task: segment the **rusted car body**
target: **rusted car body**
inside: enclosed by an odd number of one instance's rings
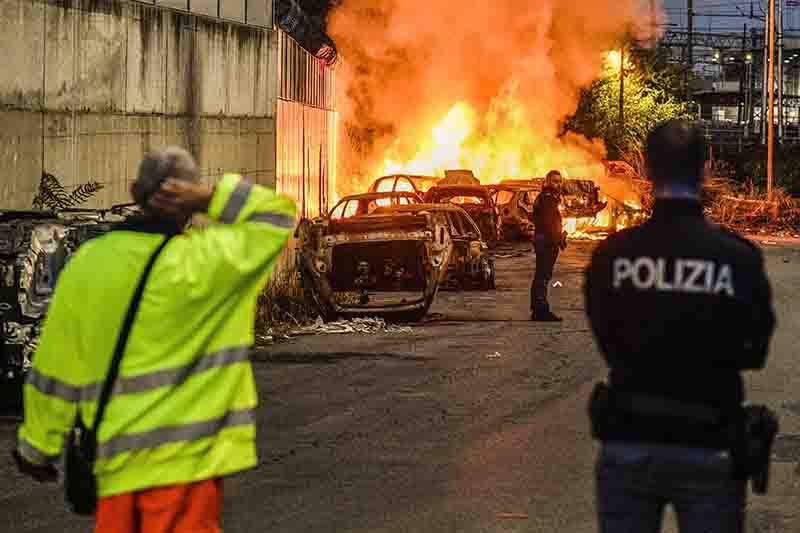
[[[372,214],[376,211],[382,208],[406,205],[412,205],[422,203],[416,193],[412,192],[398,191],[400,192],[383,192],[371,193],[347,196],[339,201],[330,211],[328,217],[334,219],[341,219]]]
[[[378,192],[412,192],[418,196],[421,202],[423,200],[425,192],[438,183],[442,178],[430,176],[412,175],[398,175],[384,176],[377,179],[371,186],[367,192],[373,193]]]
[[[446,215],[448,221],[450,237],[453,247],[447,267],[446,276],[441,288],[458,290],[469,289],[490,290],[495,289],[495,269],[494,260],[489,253],[489,246],[482,237],[482,232],[468,212],[458,206],[447,204],[428,204],[414,207],[398,207],[392,211],[399,213],[403,213],[422,209]]]
[[[21,408],[22,386],[30,366],[59,274],[73,253],[84,243],[111,230],[114,224],[124,219],[128,205],[121,205],[108,210],[70,209],[55,211],[34,210],[26,211],[0,211],[0,412],[13,413]]]
[[[337,218],[327,216],[301,222],[297,230],[298,248],[296,256],[305,294],[327,321],[340,317],[379,316],[397,320],[419,320],[427,313],[439,289],[459,275],[475,274],[473,266],[486,259],[485,244],[481,242],[479,230],[464,211],[457,207],[445,205],[399,205],[395,203],[377,209],[368,214]],[[463,227],[471,222],[469,229]]]
[[[499,219],[499,234],[501,239],[509,241],[532,237],[534,229],[532,218],[533,203],[541,190],[531,186],[519,185],[496,184],[485,186],[497,207]]]
[[[565,179],[562,183],[562,213],[565,217],[576,218],[593,218],[608,205],[600,197],[600,189],[593,180],[583,179]],[[533,178],[529,179],[521,179],[505,180],[500,183],[506,185],[530,187],[537,191],[541,191],[544,185],[544,178]]]
[[[490,247],[494,247],[498,239],[498,215],[496,207],[489,193],[483,186],[475,185],[437,185],[428,190],[425,195],[425,203],[436,204],[446,204],[455,205],[465,210],[479,227],[482,237]]]

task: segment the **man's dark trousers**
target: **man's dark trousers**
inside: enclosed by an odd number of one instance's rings
[[[535,262],[535,270],[533,282],[531,288],[531,311],[535,314],[546,314],[550,312],[549,304],[547,299],[548,287],[553,274],[554,267],[559,253],[559,247],[557,243],[543,235],[535,235],[534,240]]]
[[[732,461],[726,451],[647,443],[611,442],[603,444],[596,466],[596,483],[600,533],[657,533],[661,531],[665,507],[670,503],[674,508],[681,533],[744,533],[746,498],[746,481],[734,479]]]

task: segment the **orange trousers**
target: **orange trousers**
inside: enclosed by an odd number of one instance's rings
[[[156,488],[102,498],[98,502],[95,520],[97,533],[221,533],[220,521],[222,506],[222,479],[215,479],[188,484]]]

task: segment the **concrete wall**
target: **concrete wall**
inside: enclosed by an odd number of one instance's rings
[[[143,153],[149,149],[172,144],[190,147],[201,163],[203,174],[212,179],[228,171],[242,172],[260,183],[275,185],[276,173],[275,122],[277,93],[277,36],[275,31],[214,20],[120,0],[0,0],[0,54],[4,59],[0,79],[0,208],[28,208],[35,194],[42,171],[54,174],[66,185],[75,185],[94,179],[106,187],[89,205],[104,206],[128,200],[127,189]]]

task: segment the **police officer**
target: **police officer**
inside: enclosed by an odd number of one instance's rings
[[[774,327],[771,293],[760,250],[745,239],[705,221],[700,200],[706,150],[703,132],[685,121],[669,121],[654,129],[646,142],[646,158],[656,197],[652,218],[643,225],[615,234],[596,249],[587,274],[585,289],[588,317],[610,371],[608,383],[596,386],[590,406],[594,436],[602,442],[596,470],[600,532],[659,532],[665,504],[673,504],[682,533],[735,533],[743,531],[746,497],[746,479],[737,474],[732,432],[741,419],[744,395],[741,371],[763,368]]]
[[[548,287],[559,252],[566,246],[566,237],[563,232],[560,210],[562,177],[558,170],[551,170],[546,176],[543,189],[534,202],[532,217],[534,226],[535,273],[531,289],[531,319],[535,321],[554,322],[561,322],[561,318],[551,312],[547,298]]]

